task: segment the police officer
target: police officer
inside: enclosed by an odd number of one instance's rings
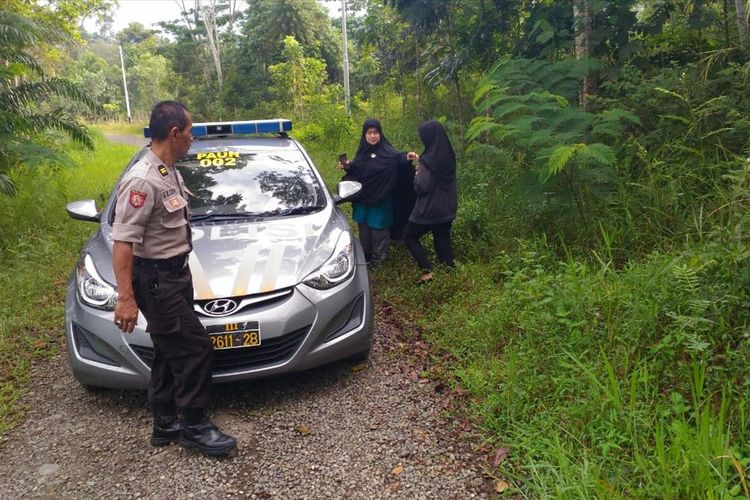
[[[209,419],[206,412],[209,403],[213,352],[211,341],[193,309],[193,292],[191,272],[188,266],[188,255],[192,249],[186,189],[181,175],[174,166],[175,161],[188,152],[192,139],[192,123],[190,114],[186,107],[176,101],[162,101],[153,108],[149,124],[152,138],[150,147],[139,161],[129,169],[118,185],[116,211],[113,226],[113,265],[118,288],[118,301],[115,308],[114,322],[123,332],[130,333],[135,327],[139,308],[145,317],[154,348],[148,401],[155,416],[151,445],[162,446],[174,442],[213,456],[225,456],[236,447],[235,439],[221,432]]]

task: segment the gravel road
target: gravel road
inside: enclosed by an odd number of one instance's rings
[[[29,409],[25,423],[0,438],[0,498],[370,498],[485,498],[491,495],[492,483],[482,472],[482,458],[472,451],[477,443],[444,413],[445,396],[434,382],[419,378],[405,360],[408,348],[398,341],[398,332],[382,320],[383,311],[376,313],[376,343],[370,360],[362,365],[345,362],[297,375],[239,385],[214,386],[213,420],[238,439],[238,450],[225,459],[209,458],[173,445],[161,449],[149,446],[151,419],[145,405],[145,393],[136,391],[86,391],[71,377],[65,352],[33,368],[33,386],[23,402]]]

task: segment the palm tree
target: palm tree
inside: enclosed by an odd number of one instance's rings
[[[93,141],[86,127],[80,124],[62,106],[53,106],[49,98],[55,96],[84,105],[92,110],[98,110],[99,106],[84,94],[82,90],[70,81],[58,78],[46,78],[43,70],[32,53],[32,48],[68,41],[68,36],[60,30],[41,24],[10,11],[0,9],[0,194],[11,196],[15,193],[15,188],[8,174],[11,169],[21,163],[34,164],[65,159],[62,154],[40,144],[38,140],[40,133],[49,130],[61,131],[77,142],[88,148],[93,149]]]

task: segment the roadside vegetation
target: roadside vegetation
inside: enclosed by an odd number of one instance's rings
[[[346,115],[342,95],[338,20],[329,21],[315,3],[252,0],[247,11],[233,13],[225,2],[211,3],[221,13],[208,23],[190,23],[190,15],[163,26],[171,39],[135,23],[119,33],[83,34],[75,49],[52,48],[39,56],[46,73],[75,80],[100,109],[73,102],[71,113],[96,123],[124,116],[115,46],[124,45],[135,123],[98,125],[102,131],[139,133],[152,102],[174,96],[187,102],[196,121],[284,116],[294,119],[293,135],[307,146],[332,189],[341,174],[334,166],[339,152],[354,153],[364,117],[380,117],[389,140],[400,149],[420,151],[415,126],[434,116],[444,122],[459,156],[460,209],[454,228],[457,268],[438,271],[430,285],[415,286],[419,272],[400,243],[394,243],[391,261],[371,274],[376,297],[400,324],[409,343],[430,345],[433,366],[422,375],[442,380],[460,401],[452,411],[470,419],[481,433],[498,494],[544,497],[670,498],[750,496],[746,474],[750,458],[750,251],[748,244],[750,197],[750,59],[746,1],[657,0],[526,2],[469,0],[354,2],[349,34],[353,92],[351,117]],[[93,225],[67,220],[64,203],[83,197],[102,201],[135,148],[108,144],[95,133],[93,153],[44,129],[24,131],[24,140],[67,151],[70,161],[3,163],[0,170],[16,189],[0,198],[0,432],[9,428],[23,415],[17,397],[29,387],[29,364],[61,347],[65,279]],[[109,1],[68,0],[52,3],[89,8],[88,12],[106,12]],[[70,33],[76,26],[51,15],[44,18]],[[19,0],[18,13],[34,18],[34,11]],[[61,101],[35,100],[41,111]],[[11,89],[20,76],[0,74]],[[223,58],[209,48],[218,40]],[[210,10],[189,14],[210,17]]]
[[[93,231],[94,226],[69,219],[64,206],[75,199],[92,198],[102,207],[123,167],[138,148],[109,144],[97,135],[94,152],[70,144],[69,155],[72,166],[20,167],[13,169],[10,177],[17,189],[16,197],[0,197],[0,284],[0,409],[0,432],[7,430],[23,416],[24,409],[18,406],[19,395],[33,387],[29,377],[31,364],[34,360],[60,351],[63,346],[63,331],[64,299],[68,277],[83,245]]]

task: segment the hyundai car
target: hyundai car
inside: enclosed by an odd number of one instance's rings
[[[213,381],[218,384],[298,372],[346,358],[365,359],[371,350],[373,326],[372,296],[363,252],[338,204],[355,196],[362,186],[355,182],[341,181],[332,196],[306,150],[288,134],[293,125],[288,119],[193,124],[194,140],[187,155],[175,162],[188,189],[193,248],[189,256],[194,288],[194,308],[211,339],[214,350]],[[144,390],[148,385],[154,351],[142,314],[133,333],[123,333],[112,323],[117,290],[112,263],[112,228],[116,199],[116,187],[100,211],[93,200],[74,201],[65,207],[71,218],[97,223],[97,230],[84,246],[69,279],[66,296],[65,327],[70,365],[75,378],[85,386]],[[146,153],[146,145],[128,162],[123,174]]]

